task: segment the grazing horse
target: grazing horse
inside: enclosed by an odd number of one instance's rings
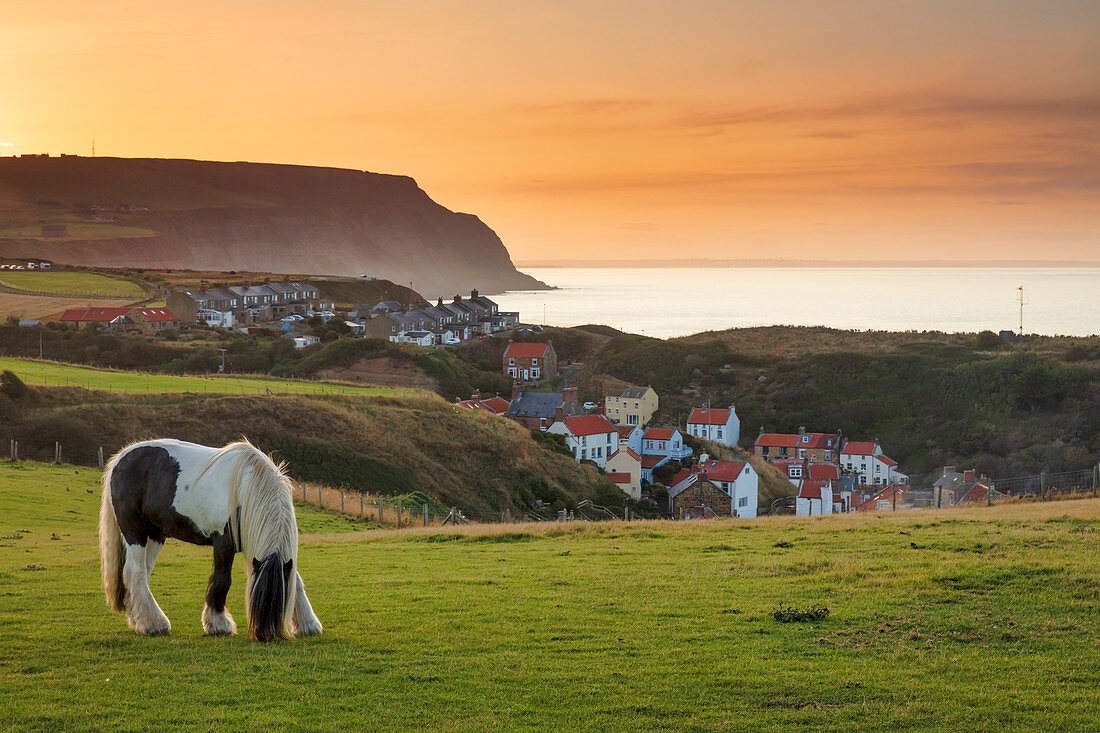
[[[149,577],[167,536],[199,545],[213,545],[214,565],[201,618],[204,632],[210,635],[236,634],[236,625],[225,604],[235,553],[242,552],[246,559],[246,610],[250,637],[262,641],[321,633],[322,627],[309,602],[297,566],[298,537],[290,481],[282,467],[245,440],[216,448],[176,440],[164,439],[133,443],[112,456],[104,472],[99,530],[103,585],[109,608],[126,614],[129,626],[139,633],[155,636],[169,634],[172,625],[150,592]]]

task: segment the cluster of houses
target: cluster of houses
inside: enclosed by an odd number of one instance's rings
[[[28,261],[24,263],[20,262],[0,262],[0,270],[35,270],[48,271],[52,270],[52,262],[48,261]]]
[[[185,290],[170,292],[166,299],[166,307],[179,315],[183,324],[224,328],[269,322],[288,316],[330,311],[334,304],[323,300],[317,287],[307,282],[297,281],[272,282],[268,281],[260,285],[231,286],[210,290]]]
[[[457,293],[449,304],[439,297],[436,304],[413,310],[396,301],[383,301],[373,306],[363,305],[349,313],[349,326],[355,326],[355,330],[368,337],[381,338],[400,343],[411,343],[423,346],[453,345],[478,336],[490,334],[514,327],[518,322],[519,314],[515,312],[502,312],[494,301],[479,294],[475,288],[467,299]]]
[[[796,487],[795,513],[800,516],[812,516],[856,511],[875,504],[878,495],[895,487],[908,487],[908,476],[899,470],[895,461],[885,454],[878,440],[868,442],[846,440],[841,433],[816,433],[800,428],[797,434],[761,433],[754,444],[754,455],[776,467]]]
[[[268,281],[261,285],[232,286],[211,290],[172,292],[167,298],[166,305],[181,316],[183,324],[225,328],[242,327],[282,320],[281,331],[305,345],[311,342],[299,333],[292,319],[296,316],[319,315],[327,321],[333,318],[344,317],[349,332],[355,335],[426,346],[452,345],[482,335],[494,333],[517,325],[519,313],[500,311],[497,303],[473,290],[467,299],[457,294],[449,304],[440,297],[436,304],[415,309],[410,305],[386,299],[376,304],[358,305],[344,316],[334,313],[334,303],[323,298],[318,288],[308,282],[294,281],[276,282]]]
[[[630,385],[604,396],[602,408],[594,403],[580,404],[577,387],[565,387],[555,392],[536,390],[532,384],[557,377],[557,357],[551,343],[510,342],[503,355],[502,371],[514,380],[511,401],[501,399],[492,405],[478,395],[455,404],[472,409],[483,409],[511,417],[526,427],[561,436],[577,462],[588,463],[604,469],[609,479],[631,498],[640,500],[643,483],[654,483],[654,471],[672,461],[682,461],[694,455],[679,428],[650,425],[659,407],[659,396],[651,387]],[[747,463],[713,460],[704,454],[692,469],[681,469],[668,488],[668,510],[672,515],[687,518],[707,516],[755,517],[758,506],[758,476]],[[692,411],[686,426],[687,433],[734,447],[739,439],[740,425],[733,406],[724,409],[698,408]]]

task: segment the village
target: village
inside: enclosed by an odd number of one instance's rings
[[[999,495],[984,476],[948,465],[930,489],[914,489],[896,462],[888,456],[878,440],[851,440],[841,432],[760,432],[750,449],[739,448],[742,432],[736,406],[697,405],[680,426],[655,423],[661,398],[652,387],[632,385],[581,403],[578,388],[563,380],[553,342],[537,340],[542,326],[521,323],[520,313],[501,311],[497,303],[476,290],[431,304],[417,303],[411,292],[404,303],[391,298],[341,311],[311,282],[267,280],[261,284],[169,292],[164,306],[92,307],[65,310],[58,321],[75,329],[93,326],[114,333],[138,333],[159,338],[195,327],[229,330],[252,336],[285,338],[301,349],[321,342],[310,325],[337,323],[341,337],[377,338],[424,348],[448,347],[474,339],[509,336],[500,369],[512,382],[511,395],[484,396],[479,393],[455,401],[455,406],[513,419],[529,429],[560,437],[576,462],[595,466],[631,500],[652,504],[661,515],[685,519],[724,516],[751,518],[764,513],[804,516],[987,503]],[[792,495],[760,507],[759,476],[749,456],[771,466],[792,485]],[[43,270],[49,263],[27,263]],[[727,457],[711,455],[720,449]]]

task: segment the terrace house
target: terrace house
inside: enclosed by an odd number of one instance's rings
[[[510,342],[503,356],[503,372],[516,380],[529,381],[547,380],[557,376],[557,358],[552,343]]]
[[[772,463],[778,460],[796,459],[800,461],[819,462],[839,462],[840,434],[809,433],[801,426],[797,434],[783,434],[761,433],[756,440],[754,447],[754,455]]]
[[[563,435],[577,462],[590,461],[601,468],[605,467],[608,458],[618,450],[619,438],[617,427],[601,415],[583,415],[576,417],[568,417],[551,425],[546,432],[553,434]]]

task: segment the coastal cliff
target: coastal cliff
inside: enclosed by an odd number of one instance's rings
[[[220,270],[242,270],[351,276],[368,275],[408,284],[429,297],[446,296],[476,288],[485,293],[546,287],[543,283],[517,271],[501,239],[476,216],[451,211],[433,201],[410,177],[344,169],[240,162],[39,156],[0,159],[0,257],[41,258],[72,265]]]

